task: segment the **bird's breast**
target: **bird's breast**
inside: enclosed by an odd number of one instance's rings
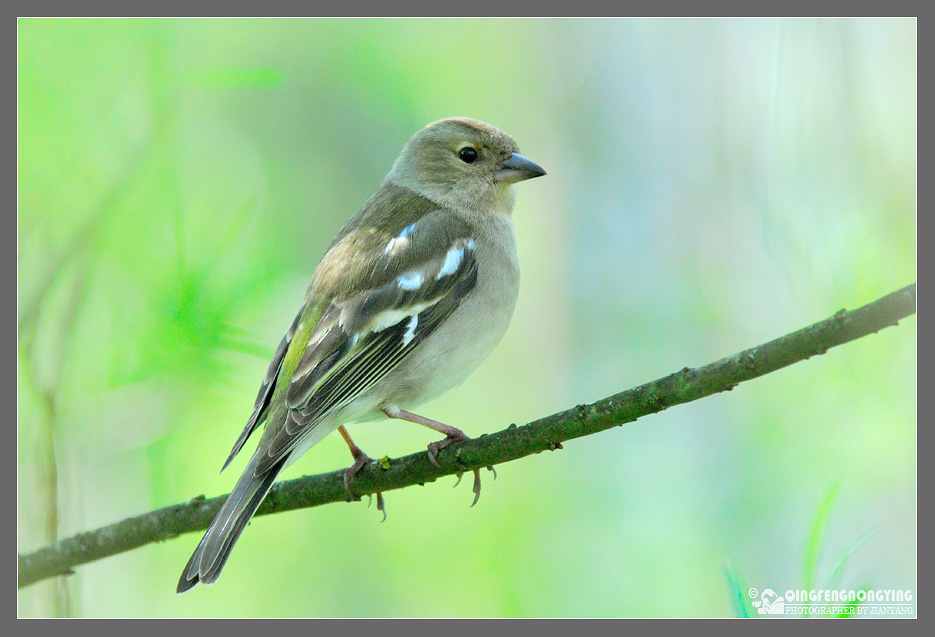
[[[474,289],[436,331],[390,374],[392,378],[388,384],[392,390],[383,404],[397,403],[403,410],[435,397],[460,384],[467,379],[493,350],[508,328],[519,294],[520,275],[511,218],[504,217],[496,221],[505,226],[480,230],[474,237],[478,267],[477,282]]]

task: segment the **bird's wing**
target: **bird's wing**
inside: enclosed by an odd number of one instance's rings
[[[328,415],[350,403],[389,373],[443,323],[474,288],[477,278],[474,241],[468,224],[449,218],[442,223],[443,211],[437,211],[402,229],[395,235],[364,231],[360,237],[349,235],[334,245],[319,268],[334,266],[333,259],[340,259],[345,273],[342,283],[347,286],[348,276],[356,276],[344,294],[319,303],[323,311],[305,343],[293,339],[286,347],[290,355],[294,347],[303,351],[294,368],[289,370],[289,382],[284,398],[286,413],[272,429],[268,425],[261,444],[265,452],[255,468],[256,475],[260,475],[288,455],[303,438]],[[374,235],[383,243],[379,251],[359,239],[363,236],[371,240]]]

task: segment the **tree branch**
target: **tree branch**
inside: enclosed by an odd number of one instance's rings
[[[916,312],[916,283],[850,312],[841,310],[828,319],[699,368],[685,368],[673,374],[589,404],[580,405],[519,427],[514,424],[503,430],[444,448],[437,457],[441,469],[430,464],[424,451],[396,459],[385,459],[361,469],[351,487],[357,496],[431,482],[445,476],[514,460],[539,452],[558,449],[564,441],[596,433],[671,407],[733,388],[738,384],[825,352],[830,348],[860,338],[892,325]],[[19,588],[56,575],[72,573],[72,567],[148,544],[207,528],[227,495],[207,499],[203,496],[59,541],[18,558],[18,584]],[[263,515],[346,500],[342,470],[277,483],[255,515]]]

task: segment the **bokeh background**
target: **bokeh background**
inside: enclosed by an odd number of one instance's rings
[[[476,117],[506,129],[549,176],[519,185],[515,218],[524,285],[511,327],[496,351],[461,388],[419,410],[476,436],[596,399],[689,366],[701,365],[875,299],[916,280],[916,23],[912,20],[25,20],[18,23],[18,550],[26,553],[51,540],[204,494],[227,493],[247,458],[217,474],[247,417],[269,358],[299,305],[308,279],[334,233],[375,189],[409,136],[430,121],[455,114]],[[472,509],[469,479],[452,491],[452,479],[387,494],[388,520],[364,503],[328,506],[253,520],[217,585],[176,596],[176,579],[199,538],[195,533],[80,567],[66,582],[33,585],[18,592],[19,616],[509,616],[735,616],[748,589],[916,587],[916,320],[892,328],[721,394],[502,467]],[[435,434],[404,422],[352,426],[356,441],[374,458],[422,450]],[[350,454],[333,435],[283,474],[286,478],[346,467]]]

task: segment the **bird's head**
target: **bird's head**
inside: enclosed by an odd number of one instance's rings
[[[519,148],[513,139],[498,128],[477,120],[459,117],[439,120],[430,124],[415,134],[407,143],[388,176],[391,181],[414,191],[440,204],[456,208],[465,208],[485,213],[510,214],[513,204],[511,184],[547,174],[540,166],[519,154]]]

